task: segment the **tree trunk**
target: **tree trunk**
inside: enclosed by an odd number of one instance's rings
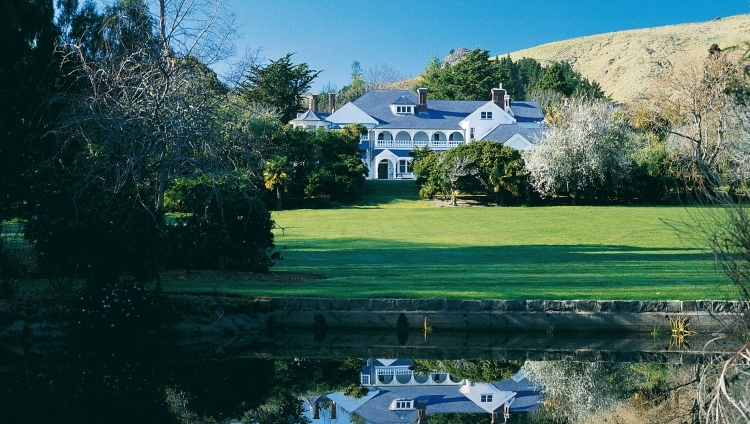
[[[164,209],[164,203],[165,181],[164,171],[159,171],[157,175],[156,201],[156,209],[158,213],[163,213]]]
[[[282,210],[282,197],[281,186],[279,185],[276,186],[277,200],[277,210]]]
[[[166,0],[159,0],[159,20],[161,48],[164,49],[163,55],[164,53],[165,55],[166,47],[166,4],[165,6]]]

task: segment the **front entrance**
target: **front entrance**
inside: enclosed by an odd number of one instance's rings
[[[386,160],[381,160],[378,165],[378,179],[389,179],[389,162]]]

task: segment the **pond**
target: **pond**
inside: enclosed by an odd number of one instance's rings
[[[246,422],[271,423],[445,423],[574,422],[600,410],[664,415],[664,423],[689,417],[698,366],[737,349],[737,342],[722,341],[704,350],[705,337],[696,335],[678,342],[670,337],[619,334],[608,335],[556,334],[552,332],[512,332],[320,331],[313,329],[268,328],[263,331],[241,334],[227,332],[199,335],[157,331],[135,336],[131,333],[70,336],[33,341],[27,336],[4,337],[0,354],[0,406],[4,423],[223,423]]]

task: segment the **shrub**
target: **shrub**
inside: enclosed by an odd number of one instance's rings
[[[264,204],[246,184],[238,178],[226,177],[219,179],[205,179],[191,186],[182,199],[183,209],[189,215],[177,219],[177,223],[167,228],[168,258],[166,262],[167,266],[173,268],[203,269],[266,272],[280,256],[278,252],[273,252],[274,246],[272,228],[274,224]]]

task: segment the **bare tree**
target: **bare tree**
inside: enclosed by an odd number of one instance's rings
[[[231,34],[227,34],[216,2],[162,1],[152,8],[143,0],[127,0],[107,6],[97,27],[98,37],[71,39],[59,46],[63,66],[73,88],[50,101],[50,107],[60,111],[51,135],[58,141],[56,157],[40,167],[38,180],[32,187],[36,212],[25,228],[27,240],[32,241],[46,275],[66,274],[85,279],[91,294],[130,277],[141,282],[154,281],[169,254],[175,228],[164,225],[165,191],[170,183],[182,177],[205,175],[195,195],[204,197],[193,202],[193,223],[184,225],[190,230],[210,221],[214,233],[228,235],[223,229],[238,223],[253,230],[231,232],[245,238],[243,254],[243,266],[267,269],[272,260],[273,241],[270,215],[255,195],[253,181],[260,181],[260,153],[279,124],[264,108],[245,108],[207,65],[228,55]],[[240,239],[217,237],[216,244],[228,245]],[[220,192],[233,194],[225,199]],[[206,10],[199,6],[216,6]]]
[[[54,100],[69,105],[58,130],[64,145],[75,143],[90,145],[104,154],[93,156],[98,168],[109,176],[105,177],[110,190],[116,191],[129,180],[152,186],[155,191],[155,212],[163,211],[165,188],[169,181],[181,176],[199,174],[212,169],[231,169],[248,163],[247,148],[226,131],[226,89],[208,65],[226,58],[232,51],[233,32],[231,14],[224,12],[223,1],[197,0],[157,0],[158,17],[151,17],[148,4],[139,2],[119,3],[106,8],[101,29],[101,43],[92,57],[83,40],[74,40],[59,47],[65,58],[64,65],[83,84],[80,91]],[[158,22],[158,33],[154,33],[153,22]]]
[[[728,163],[738,139],[739,122],[735,103],[728,89],[742,76],[738,66],[730,61],[725,54],[719,51],[713,51],[703,63],[694,63],[679,69],[652,88],[646,102],[656,109],[652,116],[656,119],[666,117],[667,132],[681,149],[684,155],[694,166],[691,177],[699,179],[708,174],[717,174],[723,166]],[[655,125],[665,125],[661,121]]]
[[[383,64],[370,66],[365,72],[364,78],[368,89],[387,89],[392,88],[394,84],[398,83],[411,78],[411,77],[399,71],[387,63],[381,63]]]
[[[750,343],[746,343],[742,348],[728,357],[724,355],[716,355],[699,366],[697,374],[696,405],[697,418],[700,423],[713,423],[728,424],[746,422],[750,422]],[[713,339],[709,344],[717,340]]]
[[[702,423],[727,423],[750,422],[750,344],[747,340],[750,316],[746,309],[737,313],[734,319],[724,323],[724,328],[705,345],[704,349],[717,342],[738,344],[736,352],[730,355],[712,355],[698,367],[696,374],[696,393],[694,415],[696,421]],[[688,228],[693,239],[707,241],[708,247],[713,254],[716,262],[733,284],[735,291],[726,295],[746,302],[750,301],[750,212],[747,206],[727,191],[716,189],[721,182],[714,173],[704,175],[704,184],[699,188],[695,202],[706,207],[693,211]]]

